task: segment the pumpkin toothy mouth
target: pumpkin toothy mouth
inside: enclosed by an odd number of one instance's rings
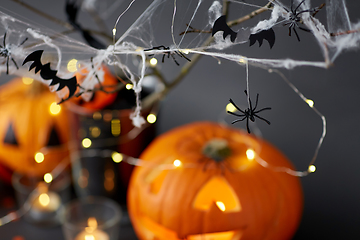
[[[186,239],[187,240],[240,240],[244,232],[244,227],[243,229],[239,229],[228,231],[218,232],[204,233],[194,234],[188,235],[184,237],[179,237],[176,232],[161,225],[152,220],[149,217],[143,216],[138,219],[141,224],[137,227],[140,227],[144,235],[144,239],[151,240],[159,239],[176,240]]]

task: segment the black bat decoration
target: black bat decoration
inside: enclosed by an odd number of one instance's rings
[[[56,91],[58,91],[64,88],[65,87],[67,87],[69,91],[69,95],[68,98],[72,97],[75,93],[78,85],[77,81],[76,76],[73,77],[69,79],[63,79],[56,76],[57,72],[56,70],[52,70],[50,67],[50,63],[46,63],[44,66],[41,62],[41,58],[43,51],[44,50],[37,50],[28,55],[25,59],[22,64],[23,65],[29,62],[33,61],[34,62],[30,65],[29,70],[30,72],[34,67],[37,74],[40,70],[40,76],[45,80],[52,80],[50,84],[50,87],[54,85],[59,84],[59,85]]]
[[[268,41],[270,46],[270,50],[272,48],[275,42],[275,33],[271,27],[270,29],[264,30],[261,31],[255,34],[251,34],[249,38],[250,42],[250,46],[252,46],[257,40],[259,43],[259,48],[262,44],[264,39]]]
[[[214,22],[214,23],[212,31],[212,35],[213,37],[215,33],[219,31],[223,31],[223,37],[224,41],[225,39],[229,34],[231,38],[230,38],[232,42],[234,42],[237,36],[237,33],[235,32],[227,25],[226,20],[226,16],[224,15],[220,17]]]
[[[77,1],[66,0],[66,5],[65,9],[69,23],[78,31],[80,32],[87,43],[91,46],[97,49],[105,49],[106,47],[105,45],[93,37],[88,31],[84,30],[82,26],[76,21],[79,8],[76,3]]]

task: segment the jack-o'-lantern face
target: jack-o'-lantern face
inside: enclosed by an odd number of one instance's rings
[[[1,104],[0,111],[0,159],[1,163],[10,169],[25,174],[40,176],[53,170],[59,162],[66,158],[69,154],[69,149],[68,145],[71,135],[69,114],[63,106],[59,106],[55,103],[58,101],[55,94],[51,93],[39,83],[35,82],[29,85],[24,85],[20,79],[16,79],[1,87],[0,92],[0,100]]]
[[[295,231],[299,223],[302,209],[302,194],[300,184],[298,179],[283,173],[274,172],[259,165],[247,152],[250,148],[268,162],[277,166],[292,167],[287,159],[273,147],[262,140],[252,137],[248,134],[213,123],[202,122],[188,125],[178,128],[156,138],[143,153],[140,157],[144,162],[142,167],[136,167],[131,179],[128,195],[128,208],[135,231],[140,239],[190,239],[194,240],[277,239],[289,239]],[[176,161],[182,162],[174,167]],[[214,148],[216,157],[212,157]]]

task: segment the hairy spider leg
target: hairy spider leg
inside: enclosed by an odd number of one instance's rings
[[[294,12],[292,9],[292,5],[293,1],[291,1],[291,11],[295,14],[299,7],[303,4],[305,0],[303,0],[303,1],[299,3],[299,5],[295,8]]]
[[[28,39],[28,37],[27,37],[17,46],[22,46]]]
[[[239,111],[245,114],[245,112],[238,107],[231,98],[229,99],[230,103],[232,103],[235,108]],[[234,114],[234,113],[228,111],[229,113]]]
[[[298,34],[295,28],[295,27],[294,25],[293,30],[296,36],[298,41],[300,41],[299,35]],[[291,29],[289,26],[289,30],[291,33]],[[298,26],[297,23],[296,25]],[[290,35],[291,37],[291,34]]]
[[[7,35],[7,31],[5,31],[3,38],[3,48],[7,47],[6,46],[6,44],[5,40]]]
[[[179,55],[179,56],[184,58],[188,61],[191,62],[191,60],[184,55],[184,54],[179,51],[175,51],[175,53]]]
[[[149,48],[151,49],[146,49],[143,51],[160,50],[165,50],[168,52],[163,53],[162,59],[162,63],[164,63],[165,57],[167,54],[167,58],[171,58],[169,57],[171,56],[173,60],[178,66],[180,65],[177,61],[174,55],[175,52],[178,56],[185,58],[185,59],[190,62],[192,61],[179,51],[173,51],[174,53],[171,52],[169,47],[165,47],[164,45],[160,45],[160,46]],[[149,57],[154,56],[154,54],[150,54]]]

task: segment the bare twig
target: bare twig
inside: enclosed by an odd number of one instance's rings
[[[20,0],[11,0],[21,5],[39,15],[45,18],[46,18],[51,21],[68,29],[72,30],[73,28],[70,24],[66,22],[56,18],[51,15],[48,14],[39,10],[24,2]]]
[[[190,29],[192,30],[184,31],[179,34],[180,36],[188,33],[211,33],[211,30],[202,30],[193,28],[191,25],[187,24],[185,25],[188,26],[189,30]]]
[[[237,25],[250,19],[258,15],[271,9],[272,1],[269,1],[266,5],[252,12],[245,16],[232,21],[230,21],[227,23],[229,27],[231,27]]]
[[[21,0],[11,0],[17,3],[39,15],[59,25],[72,31],[74,31],[74,29],[72,25],[65,21],[63,21],[48,14],[35,8],[32,6],[26,3]],[[85,29],[83,30],[103,37],[109,41],[112,41],[112,37],[105,32],[103,31],[98,31],[89,29]]]
[[[175,87],[176,87],[191,70],[200,59],[202,55],[200,54],[195,54],[189,59],[192,61],[187,62],[182,68],[180,72],[175,78],[163,91],[151,94],[143,101],[143,107],[145,108],[160,100],[167,95],[167,93]],[[271,7],[272,1],[269,1],[265,6],[254,11],[245,16],[233,21],[229,22],[228,23],[229,26],[233,26],[241,23],[252,18],[257,15],[262,13],[266,11]],[[209,46],[213,40],[212,36],[209,36],[202,46],[205,47],[205,46]]]
[[[360,28],[358,29],[350,30],[342,32],[332,33],[330,33],[330,36],[337,36],[350,34],[360,32]]]

